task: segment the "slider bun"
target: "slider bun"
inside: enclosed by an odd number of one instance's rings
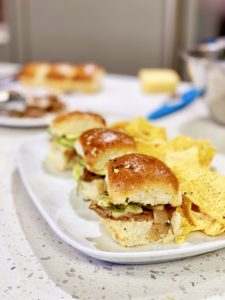
[[[114,204],[141,203],[145,205],[161,205],[170,204],[175,207],[181,205],[182,198],[179,192],[179,184],[178,180],[169,167],[165,163],[154,157],[141,154],[134,154],[134,153],[118,157],[108,162],[106,166],[107,170],[107,174],[106,179],[108,187],[108,191],[110,198],[110,202]]]
[[[61,62],[62,63],[58,63],[52,64],[48,74],[47,73],[47,78],[58,79],[65,79],[72,78],[76,75],[77,71],[77,67],[71,63]]]
[[[75,80],[92,80],[92,79],[101,75],[104,73],[104,70],[100,67],[97,65],[93,63],[87,63],[83,64],[79,64],[77,67],[77,71],[74,77]]]
[[[27,85],[36,86],[43,86],[47,87],[56,91],[61,91],[65,92],[76,91],[80,92],[91,93],[96,92],[102,89],[102,80],[104,71],[101,67],[97,65],[92,63],[78,64],[74,64],[66,62],[60,62],[52,64],[45,62],[35,62],[26,65],[23,67],[17,76],[18,80]]]
[[[54,135],[58,136],[63,135],[69,135],[73,136],[78,137],[85,131],[92,128],[99,127],[105,127],[105,120],[99,115],[94,113],[75,111],[67,113],[58,116],[54,119],[53,120],[50,125],[50,132]]]
[[[74,89],[73,77],[76,75],[77,71],[77,67],[74,65],[69,63],[63,62],[65,63],[58,63],[52,64],[49,72],[47,75],[46,81],[46,85],[50,88],[54,90],[57,90],[67,92],[73,91],[75,88]]]
[[[72,169],[74,165],[79,159],[76,153],[73,149],[69,149],[61,145],[60,145],[53,140],[50,143],[50,150],[47,157],[47,164],[54,170],[61,171],[72,170]]]
[[[153,219],[140,221],[135,220],[125,221],[116,220],[110,219],[101,219],[103,225],[108,232],[114,240],[124,247],[128,247],[145,245],[157,242],[157,243],[161,242],[166,243],[173,241],[175,237],[179,234],[180,230],[181,218],[180,214],[178,212],[174,212],[171,221],[171,227],[166,234],[160,235],[158,240],[152,237],[151,232],[154,225],[153,223]]]
[[[78,190],[78,195],[82,197],[85,200],[98,201],[101,196],[105,193],[105,183],[104,179],[96,179],[89,182],[88,182],[81,180],[78,183],[77,192]]]
[[[94,128],[83,133],[79,139],[75,144],[75,148],[79,155],[84,157],[87,165],[87,169],[91,172],[101,175],[105,175],[106,173],[105,164],[111,159],[118,156],[131,152],[135,152],[136,148],[136,144],[133,138],[124,133],[114,130],[105,129],[101,128]]]
[[[50,64],[46,62],[36,62],[25,65],[24,67],[23,67],[17,76],[18,80],[19,80],[26,84],[36,85],[40,85],[43,84],[47,74],[49,72],[50,68]]]

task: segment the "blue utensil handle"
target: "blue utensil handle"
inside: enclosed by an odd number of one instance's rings
[[[164,116],[168,115],[181,109],[185,107],[204,94],[204,90],[203,89],[199,90],[195,89],[192,89],[182,95],[180,99],[176,102],[173,102],[165,104],[158,109],[148,115],[147,118],[150,120],[154,120]]]

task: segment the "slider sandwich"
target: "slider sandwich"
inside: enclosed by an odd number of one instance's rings
[[[75,65],[70,63],[56,63],[52,64],[49,72],[46,77],[46,85],[56,90],[61,90],[65,92],[75,91],[88,93],[92,92],[96,92],[102,89],[102,83],[104,71],[101,67],[93,63],[89,63],[79,64]]]
[[[108,160],[127,153],[135,152],[136,148],[136,144],[133,138],[124,133],[115,130],[111,130],[102,128],[96,128],[87,131],[83,133],[79,139],[75,143],[75,149],[78,154],[82,159],[75,164],[73,173],[75,178],[78,183],[78,188],[77,186],[78,194],[80,195],[86,200],[92,200],[97,201],[100,195],[104,194],[105,190],[105,178],[106,170],[105,166]]]
[[[73,168],[74,164],[79,158],[74,148],[74,143],[80,136],[83,132],[89,129],[97,127],[105,127],[105,120],[101,116],[97,114],[84,112],[75,111],[71,112],[57,116],[51,123],[49,128],[49,132],[51,136],[50,147],[50,151],[48,155],[48,161],[53,168],[60,171],[69,170]]]
[[[23,66],[23,67],[16,77],[21,82],[26,85],[37,86],[44,86],[54,90],[66,92],[75,91],[81,92],[90,93],[96,92],[102,89],[104,72],[103,68],[93,63],[74,64],[66,62],[49,63],[47,62],[35,62]]]
[[[145,155],[132,153],[117,157],[109,161],[106,165],[106,176],[105,180],[106,184],[107,194],[102,196],[96,201],[92,201],[90,208],[96,212],[100,217],[106,229],[113,238],[121,245],[127,247],[149,244],[158,241],[165,242],[172,241],[179,232],[181,217],[176,211],[176,207],[181,205],[182,199],[179,189],[179,183],[176,177],[168,166],[157,158]]]
[[[33,86],[38,86],[43,85],[45,79],[50,69],[50,64],[47,62],[35,62],[27,64],[20,70],[20,71],[17,75],[17,79],[22,83],[26,85]]]

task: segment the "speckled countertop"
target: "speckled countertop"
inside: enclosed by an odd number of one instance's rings
[[[29,130],[0,128],[0,265],[0,300],[13,300],[82,299],[161,299],[169,300],[174,299],[225,299],[225,249],[208,254],[179,261],[151,265],[127,266],[104,263],[83,255],[59,239],[41,217],[27,195],[15,166],[15,153],[22,139],[41,132],[38,130]],[[212,123],[208,118],[202,104],[196,103],[177,117],[177,124],[182,132],[196,136],[210,137],[221,151],[225,151],[224,136],[225,129]],[[192,120],[187,122],[187,116],[192,116]],[[170,121],[168,117],[164,122]]]

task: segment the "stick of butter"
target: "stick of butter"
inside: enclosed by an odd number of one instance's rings
[[[149,93],[175,93],[176,91],[177,84],[180,82],[180,78],[178,74],[174,70],[170,69],[141,69],[138,75],[140,79],[142,88],[143,88],[144,92]]]

